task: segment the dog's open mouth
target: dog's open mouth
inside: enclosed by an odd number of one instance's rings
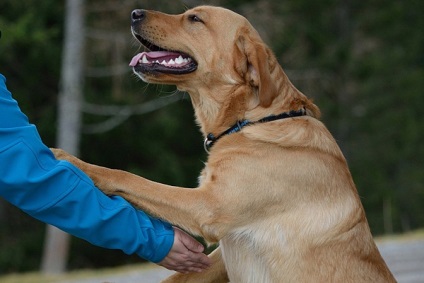
[[[140,53],[134,56],[131,61],[129,65],[134,68],[135,72],[148,73],[154,73],[156,72],[172,74],[184,74],[192,72],[197,69],[197,64],[195,60],[188,55],[184,53],[176,51],[169,51],[157,46],[141,37],[141,36],[134,33],[134,36],[150,51]]]

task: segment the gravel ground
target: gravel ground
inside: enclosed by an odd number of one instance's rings
[[[399,283],[424,283],[424,239],[418,240],[388,240],[378,243],[379,249],[386,262]],[[116,275],[105,277],[101,277],[83,280],[73,281],[67,281],[62,283],[138,283],[156,283],[173,273],[170,271],[155,265],[149,265],[147,268]]]

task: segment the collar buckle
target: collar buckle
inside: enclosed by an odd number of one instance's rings
[[[209,133],[205,139],[204,142],[204,148],[207,153],[209,153],[209,149],[211,148],[213,144],[216,140],[215,136],[211,133]]]

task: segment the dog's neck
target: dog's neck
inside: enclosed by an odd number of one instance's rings
[[[274,76],[278,79],[274,82],[276,85],[277,93],[271,104],[265,107],[260,105],[258,97],[260,95],[257,90],[247,83],[234,83],[234,81],[229,82],[209,83],[203,87],[202,85],[187,89],[186,90],[190,95],[195,112],[197,121],[204,137],[211,133],[214,135],[221,133],[239,121],[244,120],[256,121],[271,115],[278,115],[284,112],[296,111],[300,109],[305,109],[308,116],[319,117],[319,109],[303,94],[296,88],[295,88],[279,65],[272,72],[279,72]]]
[[[222,137],[239,132],[245,127],[257,124],[265,123],[274,121],[279,120],[302,116],[306,115],[306,110],[302,108],[302,109],[296,111],[292,110],[288,112],[284,112],[277,115],[272,114],[261,119],[254,121],[248,120],[246,119],[237,121],[235,124],[217,136],[211,133],[208,134],[204,141],[204,148],[208,153],[212,145]]]

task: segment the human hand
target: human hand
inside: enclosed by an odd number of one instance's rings
[[[202,245],[189,235],[180,229],[173,226],[175,235],[173,245],[167,256],[160,262],[158,264],[168,269],[183,273],[196,272],[201,272],[210,266],[212,262],[206,255],[202,253],[204,249]]]

